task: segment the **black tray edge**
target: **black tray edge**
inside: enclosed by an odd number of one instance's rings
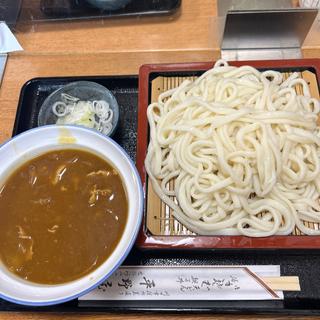
[[[23,102],[25,98],[26,92],[28,91],[29,87],[41,81],[82,81],[80,80],[94,81],[94,79],[105,79],[107,78],[112,79],[116,78],[117,79],[138,79],[138,75],[99,75],[95,76],[94,74],[89,76],[65,76],[43,77],[35,77],[28,80],[22,85],[19,95],[18,105],[17,106],[14,123],[11,135],[12,137],[20,133],[18,131],[19,122],[20,124],[21,115],[23,107]]]

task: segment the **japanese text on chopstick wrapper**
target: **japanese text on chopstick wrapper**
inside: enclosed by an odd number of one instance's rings
[[[259,276],[280,276],[280,266],[254,266],[246,267],[228,266],[214,267],[210,266],[184,267],[154,267],[140,266],[138,267],[124,267],[120,268],[105,282],[92,292],[81,298],[81,300],[188,300],[254,300],[277,299],[283,298],[282,292],[274,292],[263,282]]]

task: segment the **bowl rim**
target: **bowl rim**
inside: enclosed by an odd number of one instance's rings
[[[37,302],[30,300],[23,300],[8,296],[0,292],[0,298],[13,303],[26,306],[49,306],[64,303],[77,298],[86,294],[94,289],[109,278],[121,265],[130,252],[135,242],[139,232],[143,216],[144,198],[142,182],[136,167],[133,161],[122,147],[112,139],[93,129],[83,127],[74,125],[51,125],[47,125],[34,128],[28,130],[16,135],[17,136],[12,137],[0,145],[0,153],[4,146],[14,141],[22,136],[25,136],[38,131],[49,130],[53,128],[69,128],[73,130],[89,131],[91,134],[95,134],[105,139],[115,147],[117,151],[119,151],[126,160],[137,182],[138,189],[138,219],[131,239],[124,252],[118,261],[110,271],[106,273],[106,275],[89,287],[79,292],[60,299],[56,299],[48,301]],[[80,278],[74,281],[82,279]],[[62,287],[65,284],[61,284]]]

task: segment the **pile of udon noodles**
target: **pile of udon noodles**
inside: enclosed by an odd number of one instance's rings
[[[294,72],[286,81],[281,73],[270,70],[261,72],[250,66],[234,67],[221,60],[195,81],[186,80],[178,87],[160,94],[158,101],[149,105],[147,112],[150,129],[150,141],[145,162],[145,167],[150,178],[155,192],[172,210],[175,218],[192,231],[200,235],[244,235],[254,237],[260,237],[274,235],[288,235],[297,227],[306,235],[319,235],[320,231],[304,222],[320,223],[319,197],[320,193],[320,137],[317,121],[319,109],[319,101],[311,97],[307,83]],[[174,190],[170,190],[169,181],[174,181]],[[298,86],[303,95],[295,93]]]

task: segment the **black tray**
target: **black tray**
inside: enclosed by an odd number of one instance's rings
[[[117,312],[142,311],[154,312],[158,311],[165,312],[186,312],[248,314],[304,314],[308,315],[315,314],[320,314],[320,256],[317,251],[302,253],[287,253],[274,250],[218,251],[181,251],[141,251],[135,248],[129,255],[124,264],[129,265],[245,265],[273,264],[281,265],[281,275],[300,277],[301,292],[285,292],[283,301],[157,301],[122,302],[80,301],[76,300],[56,306],[37,308],[20,306],[0,300],[0,311],[11,311],[34,310],[64,312],[100,312],[113,311]],[[93,77],[61,78],[39,78],[28,81],[22,88],[13,133],[15,135],[37,126],[37,116],[41,105],[44,100],[52,91],[69,82],[77,80],[84,80],[94,81],[109,88],[115,95],[119,103],[120,109],[120,123],[114,138],[129,154],[134,161],[136,154],[136,135],[138,100],[138,79],[134,76],[125,76],[123,77]]]
[[[126,6],[120,9],[111,11],[98,9],[90,5],[84,0],[41,0],[37,7],[33,4],[29,8],[27,2],[20,18],[21,21],[26,21],[30,20],[35,21],[73,20],[99,18],[113,18],[139,16],[162,15],[169,15],[175,13],[181,5],[181,0],[159,0],[155,1],[147,0],[133,0]]]

